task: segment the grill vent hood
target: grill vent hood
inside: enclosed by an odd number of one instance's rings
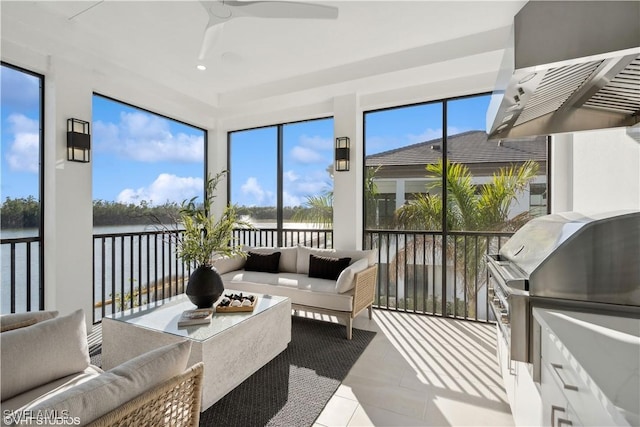
[[[506,51],[487,114],[487,131],[490,139],[516,138],[586,130],[631,126],[636,130],[640,121],[640,1],[529,1],[515,17],[509,46]]]

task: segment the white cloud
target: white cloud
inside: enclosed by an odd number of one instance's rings
[[[241,187],[241,191],[243,195],[251,197],[255,200],[255,203],[245,203],[250,206],[255,205],[264,206],[275,205],[275,198],[273,193],[269,191],[263,189],[255,177],[249,177],[245,183]]]
[[[314,150],[310,148],[299,146],[295,146],[291,151],[291,155],[293,160],[297,162],[306,164],[313,163],[326,163],[327,161],[321,154]]]
[[[299,144],[295,146],[291,149],[291,158],[296,162],[306,164],[331,162],[331,159],[327,158],[325,154],[331,151],[332,147],[332,140],[318,136],[301,135],[299,139]]]
[[[286,206],[298,206],[302,205],[303,200],[299,197],[291,194],[285,191],[283,191],[283,205]]]
[[[99,151],[109,151],[117,153],[121,157],[143,162],[175,161],[180,162],[202,162],[204,158],[204,137],[184,134],[185,133],[172,134],[170,129],[169,120],[146,113],[134,112],[132,113],[121,113],[119,123],[107,123],[100,121],[94,122],[95,149]]]
[[[332,141],[330,138],[326,138],[318,136],[312,136],[302,135],[299,140],[301,145],[315,150],[325,150],[323,151],[331,150],[332,146]]]
[[[127,203],[139,204],[144,200],[155,205],[161,205],[167,202],[174,202],[179,203],[186,199],[203,196],[204,182],[202,178],[186,177],[179,177],[175,175],[163,173],[158,176],[148,187],[143,187],[136,189],[125,189],[120,192],[116,200],[121,203]]]
[[[38,120],[33,120],[21,114],[12,114],[7,119],[10,131],[13,135],[13,140],[6,155],[6,159],[10,170],[14,171],[34,173],[39,173],[39,124]]]
[[[285,178],[283,194],[283,204],[286,206],[299,206],[306,202],[306,196],[323,194],[332,188],[328,180],[328,175],[322,171],[314,171],[308,175],[302,176],[297,175],[293,170],[284,172],[283,176]]]

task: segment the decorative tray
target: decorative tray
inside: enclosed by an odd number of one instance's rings
[[[221,301],[216,307],[215,311],[218,313],[252,312],[257,304],[258,297],[254,295],[244,294],[246,295],[241,294],[225,295]],[[242,302],[246,301],[250,301],[252,303],[249,305],[240,305],[242,306],[223,305],[226,299],[231,301],[238,300]]]

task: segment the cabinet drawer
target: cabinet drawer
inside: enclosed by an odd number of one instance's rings
[[[581,425],[578,418],[563,392],[554,379],[554,375],[549,369],[547,365],[541,366],[541,393],[543,397],[543,413],[542,426],[559,427],[576,426]]]
[[[580,416],[572,415],[573,425],[582,425],[589,426],[618,425],[606,409],[607,401],[601,401],[587,384],[592,382],[572,356],[559,343],[557,338],[550,330],[542,332],[541,341],[542,373],[541,383],[547,383],[547,389],[551,388],[551,383],[555,385],[566,400],[567,408],[573,408]],[[545,416],[545,423],[550,419]]]

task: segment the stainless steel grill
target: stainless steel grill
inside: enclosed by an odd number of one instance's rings
[[[640,317],[640,212],[627,211],[587,215],[575,212],[549,215],[532,220],[524,226],[500,249],[499,253],[487,256],[492,297],[491,307],[510,349],[512,360],[528,362],[530,358],[531,328],[531,305],[554,305],[599,312],[611,312]]]

